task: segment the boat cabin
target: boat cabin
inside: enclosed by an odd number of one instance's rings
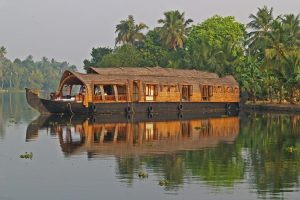
[[[238,84],[235,79],[231,76],[220,77],[214,73],[205,72],[194,70],[175,69],[156,67],[146,67],[140,68],[128,67],[124,68],[120,67],[116,68],[96,68],[90,67],[87,74],[75,72],[67,71],[63,73],[57,92],[51,96],[51,99],[57,101],[68,101],[81,103],[87,108],[90,102],[95,104],[100,103],[131,102],[239,102],[240,93]]]

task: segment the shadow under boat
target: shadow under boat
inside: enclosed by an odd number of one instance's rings
[[[220,113],[192,114],[176,113],[148,115],[150,114],[126,115],[99,115],[87,117],[83,116],[58,115],[42,116],[33,121],[28,125],[26,135],[26,141],[37,140],[41,130],[46,130],[52,135],[57,137],[63,153],[68,156],[86,153],[89,158],[101,155],[113,155],[118,157],[151,154],[166,154],[184,150],[193,150],[205,148],[214,147],[222,142],[233,143],[239,132],[239,128],[240,120],[237,113],[232,113],[218,112]]]

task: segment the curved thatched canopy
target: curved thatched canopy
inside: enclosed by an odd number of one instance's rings
[[[96,84],[126,84],[130,80],[139,80],[150,84],[173,85],[182,84],[180,85],[191,84],[218,85],[239,86],[235,79],[231,76],[227,76],[219,78],[217,74],[193,70],[174,69],[166,68],[155,67],[151,68],[136,68],[131,67],[127,68],[90,68],[89,74],[85,74],[77,72],[66,71],[64,72],[59,85],[68,84],[80,84],[89,85],[93,83]]]
[[[141,76],[162,77],[177,77],[198,78],[218,78],[218,75],[215,73],[205,72],[196,70],[180,69],[167,68],[157,67],[125,67],[103,68],[98,68],[90,67],[88,71],[88,73],[94,73],[102,75],[108,75],[129,76]]]
[[[231,76],[219,77],[216,73],[212,73],[194,70],[182,69],[178,69],[155,67],[131,67],[101,68],[96,68],[90,67],[87,74],[81,74],[82,77],[89,80],[94,80],[94,82],[121,82],[125,82],[129,80],[140,80],[146,83],[165,84],[199,84],[220,85],[239,86],[235,79]]]

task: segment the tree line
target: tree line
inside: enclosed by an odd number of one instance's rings
[[[67,62],[59,62],[54,59],[49,60],[48,58],[44,57],[38,61],[34,61],[32,56],[30,54],[25,60],[18,59],[18,58],[12,61],[6,57],[6,49],[2,46],[0,49],[0,90],[24,90],[25,87],[33,88],[37,89],[41,89],[45,91],[52,91],[56,89],[63,71],[68,70],[66,69],[76,71],[76,66],[68,64]]]
[[[103,47],[93,48],[90,60],[84,60],[84,67],[87,71],[89,66],[98,67],[126,67],[130,66],[141,67],[150,67],[155,66],[203,70],[217,73],[221,76],[231,74],[237,79],[242,89],[254,102],[258,99],[272,101],[276,98],[280,103],[284,100],[294,103],[299,100],[300,78],[300,24],[299,15],[289,14],[274,16],[273,9],[265,6],[258,9],[256,13],[249,15],[249,23],[245,24],[236,21],[233,16],[224,17],[216,15],[192,26],[193,19],[185,19],[185,13],[177,10],[164,12],[164,18],[158,20],[158,26],[151,29],[144,23],[136,23],[133,16],[129,15],[127,19],[121,21],[116,26],[115,48]]]

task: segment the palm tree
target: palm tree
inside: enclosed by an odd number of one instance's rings
[[[280,81],[281,88],[280,93],[280,103],[284,95],[283,92],[284,89],[287,95],[286,97],[289,101],[293,103],[295,91],[299,86],[298,82],[300,81],[299,77],[300,77],[299,63],[300,51],[299,47],[300,41],[300,25],[299,16],[289,15],[284,15],[283,17],[279,16],[272,24],[272,30],[269,34],[270,41],[269,45],[265,51],[266,61],[270,65]]]
[[[249,37],[247,42],[249,47],[250,53],[255,53],[258,51],[263,54],[263,50],[267,44],[266,45],[267,41],[268,34],[271,30],[273,21],[273,8],[268,9],[265,5],[263,8],[258,8],[256,15],[252,14],[250,14],[249,18],[253,20],[247,24],[247,27],[252,31],[248,33],[248,37]]]
[[[116,31],[114,32],[118,33],[118,34],[115,40],[115,44],[117,45],[118,43],[123,44],[129,44],[134,45],[138,42],[143,40],[145,37],[143,33],[140,32],[144,29],[147,29],[148,27],[145,23],[135,24],[135,21],[132,15],[130,15],[129,14],[128,19],[120,21],[120,24],[116,25]]]
[[[164,13],[165,19],[159,19],[157,23],[162,24],[162,27],[158,27],[157,30],[158,30],[160,34],[160,38],[163,45],[174,50],[176,50],[176,48],[183,48],[184,44],[185,41],[190,30],[190,27],[187,26],[192,22],[193,22],[191,19],[185,20],[184,16],[184,12],[181,13],[177,10],[173,11],[169,11]]]
[[[0,49],[0,58],[4,58],[4,56],[5,56],[7,52],[5,47],[3,46],[1,46]]]
[[[299,13],[296,17],[294,14],[287,14],[289,15],[284,15],[284,17],[280,17],[281,21],[283,24],[283,28],[287,37],[286,38],[286,45],[289,47],[295,47],[299,48],[300,46],[300,15]]]

